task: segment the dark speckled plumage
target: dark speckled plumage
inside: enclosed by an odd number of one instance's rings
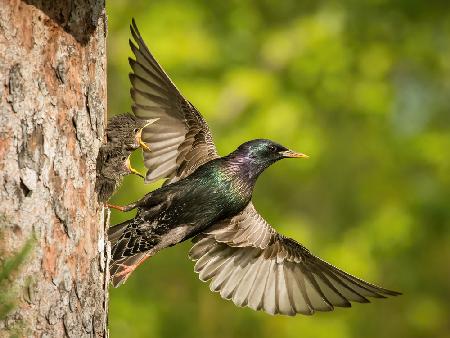
[[[113,286],[123,284],[137,266],[160,250],[193,237],[194,244],[188,256],[196,262],[195,269],[202,281],[210,281],[211,290],[219,292],[223,298],[232,300],[237,306],[245,306],[272,314],[294,315],[298,313],[310,315],[317,311],[331,311],[336,306],[349,307],[351,302],[369,302],[368,297],[383,298],[400,294],[366,282],[347,273],[320,259],[295,240],[281,235],[263,219],[251,202],[252,193],[258,176],[269,166],[282,158],[307,157],[269,140],[261,139],[246,142],[228,156],[220,157],[217,153],[208,126],[195,107],[184,98],[149,51],[133,21],[131,32],[135,43],[130,43],[135,59],[130,59],[133,106],[133,113],[141,119],[160,119],[143,130],[142,139],[150,145],[151,151],[144,151],[144,163],[148,169],[146,181],[151,182],[160,179],[166,179],[164,185],[136,202],[119,209],[125,210],[138,209],[135,218],[109,228],[108,235],[112,249],[112,259],[110,269]]]
[[[131,173],[126,164],[127,157],[126,153],[122,148],[116,149],[105,146],[100,149],[97,159],[97,170],[96,189],[99,202],[106,202],[119,185],[125,175]]]
[[[112,116],[108,121],[106,132],[107,141],[107,145],[111,146],[115,148],[123,148],[130,152],[135,150],[139,148],[140,146],[137,136],[139,132],[149,121],[137,118],[134,114],[128,113]]]

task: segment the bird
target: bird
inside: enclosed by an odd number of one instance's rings
[[[130,156],[133,151],[141,147],[149,152],[150,148],[141,140],[141,134],[143,129],[150,124],[156,121],[156,119],[145,120],[137,118],[134,114],[126,113],[112,116],[108,121],[106,131],[106,143],[99,149],[99,153],[97,157],[97,170],[96,189],[99,202],[106,202],[122,182],[123,177],[129,174],[134,174],[144,178],[140,173],[131,166],[130,160]]]
[[[100,148],[97,158],[97,175],[95,188],[98,196],[98,201],[103,203],[107,201],[122,182],[124,176],[130,174],[134,174],[144,178],[138,171],[131,167],[130,160],[130,154],[132,153],[121,147],[119,148],[107,145]]]
[[[133,151],[141,147],[149,152],[150,149],[146,143],[142,141],[142,131],[145,127],[154,122],[157,119],[149,119],[149,120],[137,118],[134,114],[128,113],[119,114],[112,117],[108,120],[106,132],[107,145],[113,148],[117,148],[121,147],[126,149],[128,151]]]
[[[135,58],[129,60],[132,71],[130,75],[133,114],[142,119],[160,119],[143,130],[142,139],[152,150],[143,152],[145,165],[148,169],[145,181],[150,182],[165,178],[163,185],[135,202],[124,206],[113,206],[123,211],[138,209],[134,218],[108,228],[108,238],[111,243],[111,256],[110,273],[113,286],[122,285],[134,270],[148,258],[166,248],[190,239],[194,242],[188,256],[196,263],[194,269],[199,275],[200,280],[210,282],[210,289],[240,307],[245,306],[268,313],[293,316],[297,314],[311,315],[318,311],[330,311],[337,307],[350,307],[352,302],[368,303],[370,298],[384,298],[401,294],[369,283],[346,272],[319,258],[302,244],[277,232],[258,212],[252,202],[253,189],[260,174],[277,161],[289,158],[308,158],[305,154],[293,151],[274,141],[266,139],[257,139],[245,142],[228,155],[220,157],[216,149],[209,127],[199,112],[180,92],[157,62],[146,45],[133,19],[130,29],[134,42],[130,39],[130,45]]]

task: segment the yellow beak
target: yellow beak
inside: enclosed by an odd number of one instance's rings
[[[159,118],[154,118],[156,119],[152,119],[139,130],[136,135],[136,139],[139,145],[146,151],[151,151],[150,147],[143,141],[142,140],[142,133],[143,129],[147,127],[149,125],[159,120]]]
[[[132,173],[141,177],[142,178],[146,178],[135,169],[131,166],[130,157],[128,157],[126,161],[126,166],[129,170]]]
[[[286,158],[309,158],[309,156],[305,154],[301,153],[298,153],[291,150],[287,150],[279,153]]]
[[[145,126],[139,130],[136,135],[136,139],[138,143],[143,149],[147,151],[151,151],[148,145],[142,141],[142,131],[145,127]],[[146,127],[148,125],[147,123]]]

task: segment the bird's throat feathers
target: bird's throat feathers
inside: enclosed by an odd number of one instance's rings
[[[271,165],[274,161],[258,157],[254,158],[232,153],[228,156],[224,158],[227,164],[228,169],[240,178],[250,181],[254,184],[261,173]]]

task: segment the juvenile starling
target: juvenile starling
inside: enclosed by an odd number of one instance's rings
[[[117,148],[121,147],[126,149],[128,151],[132,151],[141,147],[150,152],[150,148],[142,140],[141,133],[144,128],[155,121],[153,118],[152,120],[138,119],[135,115],[128,113],[112,116],[108,121],[106,132],[107,140],[107,145],[113,148]]]
[[[97,159],[97,170],[96,189],[99,202],[106,202],[111,196],[121,183],[123,179],[123,177],[129,174],[135,174],[143,178],[145,177],[130,166],[130,154],[132,153],[124,148],[113,147],[110,145],[104,145],[100,150]]]
[[[230,299],[238,306],[244,306],[274,314],[294,315],[298,313],[311,315],[316,311],[331,311],[335,306],[350,307],[350,301],[369,302],[368,297],[382,298],[400,294],[363,281],[335,267],[315,256],[301,244],[276,232],[255,209],[251,201],[254,186],[259,175],[270,165],[283,158],[305,158],[304,154],[294,152],[281,145],[267,139],[258,139],[244,143],[228,156],[221,157],[217,154],[208,126],[193,105],[185,100],[156,61],[144,43],[133,20],[131,32],[138,46],[130,45],[137,60],[130,60],[133,72],[130,77],[132,82],[133,112],[141,119],[157,118],[161,119],[145,129],[141,137],[153,151],[144,153],[145,163],[149,171],[146,177],[147,182],[166,177],[166,184],[123,209],[138,208],[135,218],[110,228],[108,233],[112,246],[112,261],[110,270],[114,287],[122,284],[139,264],[162,249],[192,238],[194,243],[189,255],[196,262],[195,269],[202,281],[211,280],[211,290],[218,291],[223,298]]]
[[[144,177],[131,166],[129,157],[132,152],[140,147],[146,150],[151,150],[142,140],[141,137],[142,130],[147,126],[156,121],[158,119],[143,120],[130,113],[126,113],[113,116],[108,120],[106,132],[107,143],[101,147],[97,160],[97,173],[96,188],[99,202],[106,202],[121,183],[124,176],[130,174],[134,174]]]

